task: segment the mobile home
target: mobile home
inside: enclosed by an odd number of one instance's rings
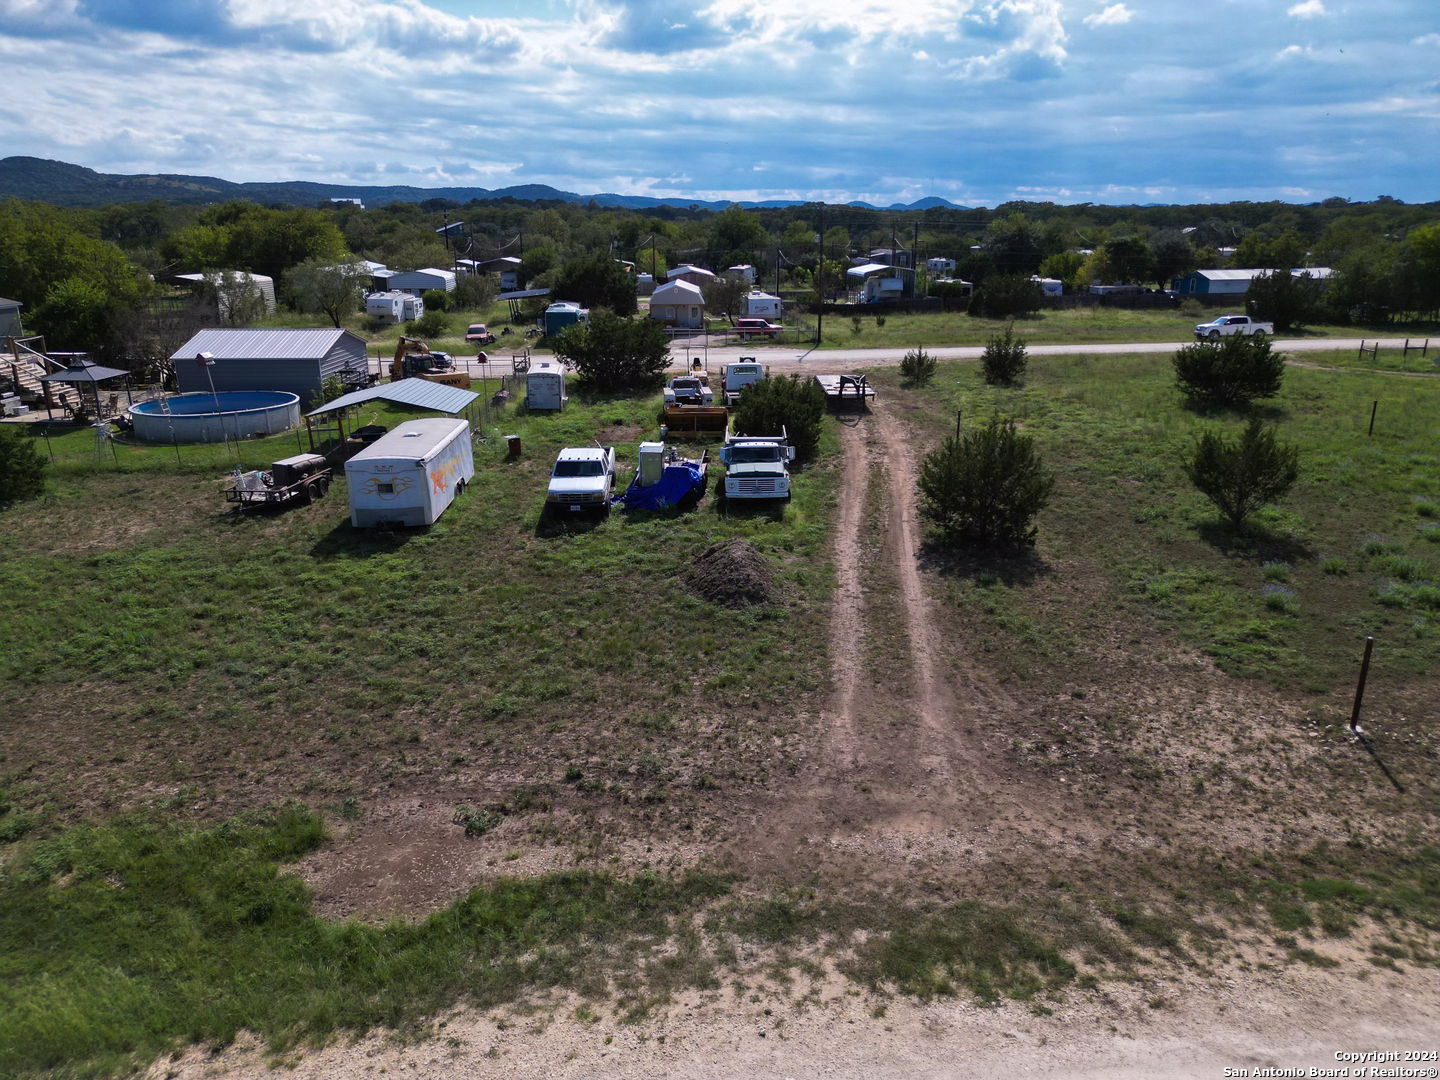
[[[560,411],[569,400],[565,390],[565,377],[563,367],[554,360],[542,359],[533,361],[527,376],[525,405],[527,409],[537,411]]]
[[[382,526],[428,526],[436,521],[475,474],[469,422],[452,418],[430,418],[404,422],[345,462],[352,526],[359,528]]]

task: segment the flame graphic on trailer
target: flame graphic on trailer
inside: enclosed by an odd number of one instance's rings
[[[352,525],[359,527],[386,525],[425,526],[437,521],[475,473],[469,425],[463,420],[434,418],[405,422],[345,462],[345,469],[350,495]]]
[[[372,496],[383,501],[391,501],[403,494],[414,486],[414,480],[410,475],[400,474],[385,478],[378,476],[372,476],[365,480],[361,487],[362,493],[368,496]]]

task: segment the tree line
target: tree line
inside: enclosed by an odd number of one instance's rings
[[[151,280],[165,274],[222,271],[263,274],[274,279],[282,305],[329,313],[335,306],[305,271],[366,257],[400,270],[452,266],[457,258],[518,257],[524,283],[550,286],[623,314],[635,309],[617,259],[656,275],[687,262],[722,271],[739,263],[754,266],[763,285],[803,296],[841,290],[851,258],[881,249],[956,260],[955,275],[998,297],[1032,274],[1060,278],[1073,288],[1097,280],[1166,285],[1195,268],[1326,266],[1334,272],[1324,289],[1276,300],[1300,311],[1295,324],[1321,317],[1342,322],[1434,317],[1440,313],[1440,204],[1410,205],[1384,198],[1360,205],[1333,198],[1307,207],[1275,202],[1139,208],[1016,202],[993,208],[884,211],[846,205],[710,210],[693,207],[626,209],[576,203],[493,200],[301,207],[229,202],[204,207],[158,202],[77,210],[11,199],[0,205],[0,294],[23,302],[26,325],[53,340],[53,347],[123,354],[146,351],[146,329],[191,318],[173,292]],[[739,288],[731,279],[715,286],[728,295]]]

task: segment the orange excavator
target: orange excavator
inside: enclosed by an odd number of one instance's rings
[[[452,361],[447,354],[440,352],[432,353],[426,343],[420,340],[401,336],[398,341],[390,371],[392,382],[412,377],[466,389],[470,388],[471,378],[468,372],[454,370]]]

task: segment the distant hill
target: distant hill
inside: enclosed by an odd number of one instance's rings
[[[578,202],[633,209],[665,206],[721,210],[731,203],[677,198],[665,199],[607,193],[584,195],[535,184],[493,189],[464,187],[364,186],[292,181],[269,183],[238,183],[214,177],[173,174],[131,175],[102,173],[74,164],[37,158],[16,156],[0,159],[0,198],[13,197],[71,207],[92,207],[110,204],[156,200],[205,203],[244,199],[263,204],[278,203],[311,206],[328,199],[360,199],[368,206],[443,199],[465,204],[473,199]],[[935,207],[966,209],[933,196],[908,205],[895,204],[882,209],[921,209]],[[802,200],[739,203],[748,208],[802,205]],[[849,205],[880,209],[868,203],[856,202]]]

